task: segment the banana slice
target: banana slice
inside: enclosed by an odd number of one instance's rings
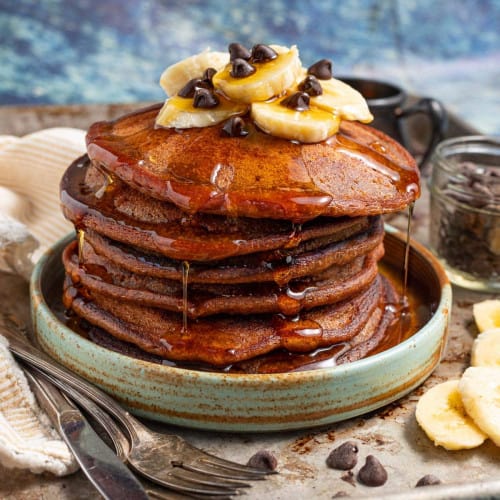
[[[333,78],[326,80],[316,80],[321,87],[322,93],[319,95],[311,95],[311,104],[319,108],[333,113],[339,115],[341,119],[352,121],[356,120],[364,123],[368,123],[372,121],[373,117],[363,96],[355,89],[338,79]],[[306,68],[302,68],[299,78],[294,88],[299,89],[300,85],[308,75]]]
[[[194,78],[199,78],[207,68],[212,67],[218,71],[224,67],[229,61],[229,54],[226,52],[211,51],[207,49],[201,53],[191,56],[168,67],[162,74],[160,78],[160,84],[168,96],[173,96],[190,80]]]
[[[166,101],[157,116],[156,121],[156,126],[161,127],[183,129],[197,127],[205,127],[215,125],[224,121],[232,116],[245,114],[248,110],[248,105],[235,103],[228,100],[221,96],[218,96],[220,102],[217,106],[210,108],[196,108],[193,103],[193,99],[174,96],[166,100]]]
[[[424,394],[417,403],[416,416],[417,421],[427,435],[436,445],[440,445],[449,450],[467,449],[477,447],[483,443],[487,436],[466,413],[458,388],[459,380],[451,380],[433,387]]]
[[[500,299],[492,299],[473,304],[473,316],[479,332],[482,332],[494,328],[500,328]]]
[[[458,387],[465,409],[470,416],[481,430],[498,446],[500,446],[500,368],[496,367],[469,367],[464,373],[459,383]]]
[[[313,143],[323,141],[338,131],[340,123],[340,118],[330,113],[317,108],[312,107],[308,110],[300,111],[293,110],[281,105],[278,101],[262,103],[253,103],[251,107],[251,116],[255,123],[264,131],[272,135],[305,143]]]
[[[494,328],[485,331],[477,336],[472,346],[471,359],[471,366],[495,366],[500,368],[500,328]]]
[[[322,109],[338,114],[343,119],[351,121],[357,120],[363,123],[368,123],[373,120],[373,116],[370,112],[366,101],[358,91],[338,79],[333,78],[329,80],[321,80],[320,83],[323,90],[322,94],[311,98],[311,102],[316,106]]]
[[[301,70],[301,63],[299,57],[298,49],[294,45],[289,49],[284,47],[273,45],[269,46],[276,51],[278,55],[274,60],[250,63],[255,67],[255,72],[248,76],[239,78],[231,76],[232,64],[228,64],[213,76],[213,83],[215,88],[219,89],[230,99],[236,102],[250,103],[257,101],[265,101],[273,97],[281,95],[294,84]]]

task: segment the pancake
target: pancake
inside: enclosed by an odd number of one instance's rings
[[[367,287],[375,278],[378,272],[377,263],[383,254],[383,246],[379,245],[366,255],[359,256],[349,263],[338,266],[334,265],[323,271],[318,275],[294,280],[285,286],[279,286],[274,283],[257,283],[232,285],[224,284],[190,284],[188,297],[184,297],[186,283],[150,277],[143,277],[125,270],[120,270],[110,265],[103,265],[103,261],[85,262],[82,267],[79,263],[76,241],[67,247],[63,257],[66,272],[74,284],[87,289],[87,296],[92,297],[95,292],[118,300],[185,313],[187,317],[194,318],[222,313],[239,314],[266,313],[298,314],[301,310],[334,303],[344,299]]]
[[[101,328],[120,340],[134,344],[144,351],[175,361],[201,362],[220,367],[267,353],[280,348],[293,352],[310,352],[322,347],[349,341],[357,344],[366,342],[378,332],[379,325],[393,319],[392,309],[387,307],[387,297],[396,298],[389,284],[378,275],[369,287],[356,296],[330,306],[318,307],[302,313],[299,320],[281,315],[268,315],[264,314],[241,316],[220,315],[190,322],[188,329],[183,328],[182,316],[168,311],[113,299],[93,292],[89,301],[83,289],[74,287],[70,280],[66,281],[64,293],[65,304],[91,324]]]
[[[309,245],[299,244],[295,249],[286,249],[281,252],[271,252],[254,254],[212,262],[208,265],[200,262],[191,262],[189,268],[189,283],[224,283],[231,284],[273,281],[279,285],[283,285],[295,278],[318,273],[333,265],[341,265],[350,262],[356,257],[367,253],[382,243],[384,234],[382,221],[379,216],[371,221],[368,229],[338,242],[329,244],[316,249]],[[105,237],[88,229],[84,234],[81,249],[80,262],[83,266],[88,262],[104,267],[108,270],[113,266],[146,276],[182,281],[185,271],[178,260],[170,259],[158,254],[148,253]]]
[[[397,314],[393,313],[395,309],[391,308],[385,311],[376,329],[371,337],[365,338],[366,329],[350,340],[341,341],[307,352],[294,352],[287,349],[275,349],[265,354],[256,356],[246,360],[220,366],[215,369],[229,373],[243,373],[247,374],[268,373],[279,373],[329,367],[355,361],[364,357],[374,351],[393,330],[398,328]],[[75,324],[74,328],[97,344],[107,348],[135,358],[150,362],[185,367],[192,369],[214,371],[214,365],[190,361],[181,361],[175,362],[164,357],[150,353],[139,348],[134,344],[116,338],[101,328],[89,324],[83,320],[83,324]],[[384,290],[386,302],[390,304],[397,304],[398,298],[392,286],[388,281],[384,279]],[[80,319],[76,321],[82,323]]]
[[[285,219],[299,223],[321,215],[334,217],[345,216],[353,217],[386,213],[403,209],[419,196],[419,173],[414,160],[404,148],[381,132],[360,123],[343,121],[339,132],[325,141],[312,144],[301,144],[277,138],[263,132],[249,122],[249,134],[245,137],[221,138],[220,126],[184,129],[155,128],[155,120],[160,109],[159,105],[133,113],[110,122],[99,122],[91,126],[87,135],[87,151],[91,160],[135,189],[151,197],[173,203],[187,213],[209,213],[237,217]]]
[[[83,157],[72,164],[65,173],[61,181],[61,199],[64,215],[80,229],[93,230],[114,240],[123,242],[148,251],[156,252],[169,257],[181,260],[198,261],[220,260],[228,257],[272,250],[295,247],[312,239],[319,240],[321,245],[342,240],[368,227],[369,221],[367,217],[351,218],[318,218],[300,225],[285,221],[277,221],[270,219],[256,221],[252,219],[219,217],[203,214],[195,214],[191,217],[170,203],[164,203],[161,211],[162,217],[158,217],[153,221],[142,220],[116,209],[115,202],[120,193],[126,192],[126,197],[139,196],[138,192],[134,195],[131,188],[118,180],[114,181],[103,190],[97,185],[86,183],[86,175],[90,165],[87,158]],[[149,200],[146,199],[142,212],[153,212]]]

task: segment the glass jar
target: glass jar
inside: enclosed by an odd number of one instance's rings
[[[500,138],[481,136],[464,136],[443,141],[436,147],[432,160],[432,173],[429,183],[431,198],[430,242],[432,249],[443,264],[452,283],[469,289],[496,292],[500,291]]]

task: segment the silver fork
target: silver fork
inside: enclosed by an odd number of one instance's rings
[[[25,372],[31,381],[31,377],[37,379],[41,377],[64,392],[69,398],[88,413],[98,423],[111,439],[117,455],[121,461],[126,462],[130,449],[129,441],[113,419],[96,404],[72,387],[44,372],[38,368],[31,365],[27,365],[30,366],[29,372],[25,367]],[[181,500],[186,498],[184,495],[175,493],[170,490],[166,490],[155,484],[142,480],[143,486],[149,498],[157,498],[163,500]],[[203,495],[201,498],[205,499],[214,498],[220,500],[224,497]]]
[[[264,479],[270,472],[229,461],[207,453],[191,445],[179,436],[154,432],[145,426],[121,407],[118,403],[104,392],[68,370],[21,337],[5,324],[0,330],[8,339],[11,351],[26,362],[53,376],[52,381],[64,390],[58,382],[61,381],[69,385],[95,402],[112,415],[125,429],[130,441],[130,451],[127,458],[129,464],[134,470],[150,480],[172,490],[190,494],[221,496],[237,495],[242,493],[242,488],[250,487],[250,484],[243,481]]]

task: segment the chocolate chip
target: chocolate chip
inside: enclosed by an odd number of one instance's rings
[[[292,94],[286,98],[281,101],[280,104],[288,108],[298,111],[304,111],[309,109],[310,97],[306,92],[297,92]]]
[[[254,62],[266,62],[277,58],[278,55],[276,51],[267,45],[261,44],[256,44],[252,49],[251,57]]]
[[[219,99],[214,93],[207,89],[203,88],[197,88],[195,91],[193,101],[193,106],[196,108],[211,108],[216,107],[219,103]]]
[[[320,83],[317,78],[313,75],[308,75],[298,86],[299,90],[305,92],[311,96],[317,96],[323,93],[322,87]]]
[[[230,75],[235,78],[243,78],[251,75],[256,71],[255,67],[245,60],[241,58],[237,58],[232,61],[232,68],[230,72]]]
[[[247,136],[249,132],[244,120],[241,117],[235,116],[226,121],[224,125],[221,130],[221,135],[227,137],[242,137]]]
[[[200,87],[201,81],[201,79],[197,78],[188,81],[188,83],[183,87],[181,89],[178,93],[178,96],[185,98],[193,98],[195,93],[196,89]]]
[[[230,59],[231,63],[234,59],[240,58],[239,59],[249,60],[251,56],[251,52],[245,47],[242,44],[238,43],[231,43],[228,48],[228,50],[230,55]]]
[[[274,454],[266,450],[261,450],[256,453],[248,460],[247,465],[258,469],[267,471],[271,472],[276,470],[278,464],[277,459]]]
[[[331,79],[333,74],[332,71],[332,62],[327,59],[322,59],[311,65],[308,69],[308,74],[315,76],[319,79],[326,80]]]
[[[347,441],[333,450],[332,450],[326,460],[326,463],[328,467],[336,469],[345,470],[352,469],[357,463],[358,447],[355,442],[351,441]]]
[[[213,88],[212,78],[217,72],[218,71],[214,68],[210,67],[204,71],[202,78],[202,82],[207,84],[210,88]]]
[[[357,478],[363,484],[370,486],[380,486],[384,484],[387,480],[388,476],[386,471],[382,464],[379,461],[379,460],[372,455],[368,455],[366,458],[366,461],[363,467],[359,470]]]
[[[441,480],[435,476],[431,474],[427,474],[418,480],[415,487],[419,487],[433,485],[441,484]]]

